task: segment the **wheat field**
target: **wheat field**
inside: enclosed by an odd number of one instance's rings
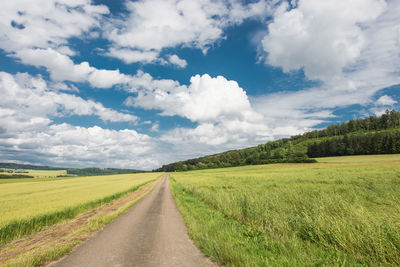
[[[53,180],[44,179],[46,180],[19,179],[19,182],[1,183],[0,185],[0,230],[1,244],[16,238],[39,230],[46,226],[56,223],[65,219],[72,218],[78,214],[96,206],[110,201],[136,189],[140,186],[152,181],[161,175],[160,173],[141,173],[139,174],[130,174],[114,175],[68,178]]]

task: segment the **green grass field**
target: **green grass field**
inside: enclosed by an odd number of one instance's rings
[[[161,175],[160,173],[143,173],[139,174],[130,174],[68,178],[53,180],[47,179],[32,181],[32,178],[21,179],[17,182],[0,183],[0,244],[33,232],[41,230],[44,227],[56,223],[65,219],[69,219],[74,217],[80,213],[112,200],[135,190],[140,186],[149,182],[155,179]]]
[[[189,234],[204,253],[220,264],[230,266],[359,266],[397,265],[400,261],[400,166],[399,155],[370,156],[327,158],[318,160],[328,163],[302,164],[276,164],[172,173],[171,180],[174,195],[188,227]]]
[[[330,157],[316,158],[317,161],[321,163],[361,163],[376,162],[374,163],[383,162],[396,162],[400,163],[400,154],[388,154],[384,155],[364,155],[352,156]]]

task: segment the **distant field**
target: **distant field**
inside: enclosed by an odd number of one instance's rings
[[[43,179],[43,181],[34,181],[30,178],[24,179],[18,179],[20,182],[0,183],[0,244],[8,241],[20,236],[42,229],[44,226],[59,222],[61,220],[71,218],[82,212],[101,204],[112,200],[130,191],[134,191],[139,186],[155,179],[161,175],[160,173],[143,173],[139,174],[131,174],[100,176],[83,177],[60,179],[55,180]]]
[[[222,265],[236,266],[312,266],[397,265],[400,261],[400,167],[399,154],[385,156],[359,156],[317,159],[329,163],[301,164],[277,164],[171,173],[173,192],[188,227],[189,234],[203,252]]]
[[[348,156],[334,157],[330,157],[316,158],[317,161],[321,163],[352,163],[373,162],[389,162],[396,161],[400,162],[400,154],[389,154],[385,155],[366,155]]]
[[[0,174],[5,174],[9,175],[16,174],[24,174],[36,177],[54,177],[62,175],[67,175],[67,171],[65,170],[33,170],[26,169],[20,171],[25,171],[22,173],[16,172],[12,173],[4,172],[0,172]]]

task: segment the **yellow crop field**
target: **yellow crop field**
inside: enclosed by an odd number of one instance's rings
[[[112,200],[128,192],[136,190],[138,186],[145,184],[155,179],[161,175],[160,173],[142,173],[138,174],[129,174],[83,177],[52,180],[33,181],[29,178],[22,182],[14,183],[6,183],[0,184],[0,215],[0,233],[1,243],[9,241],[17,237],[42,229],[44,226],[53,224],[65,219],[71,218],[84,211],[101,204]]]
[[[19,172],[14,170],[15,171],[11,173],[7,172],[0,172],[0,174],[9,175],[13,175],[17,174],[28,175],[35,177],[41,177],[39,178],[50,177],[56,177],[62,175],[67,175],[67,171],[65,170],[36,170],[24,169],[23,172]]]
[[[26,174],[36,177],[55,177],[61,175],[67,175],[67,171],[65,170],[26,170],[29,172]]]

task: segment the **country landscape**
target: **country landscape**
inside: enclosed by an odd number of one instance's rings
[[[0,266],[98,267],[125,266],[400,266],[400,16],[400,4],[393,0],[338,1],[334,0],[122,0],[45,0],[40,3],[24,0],[0,2]]]

